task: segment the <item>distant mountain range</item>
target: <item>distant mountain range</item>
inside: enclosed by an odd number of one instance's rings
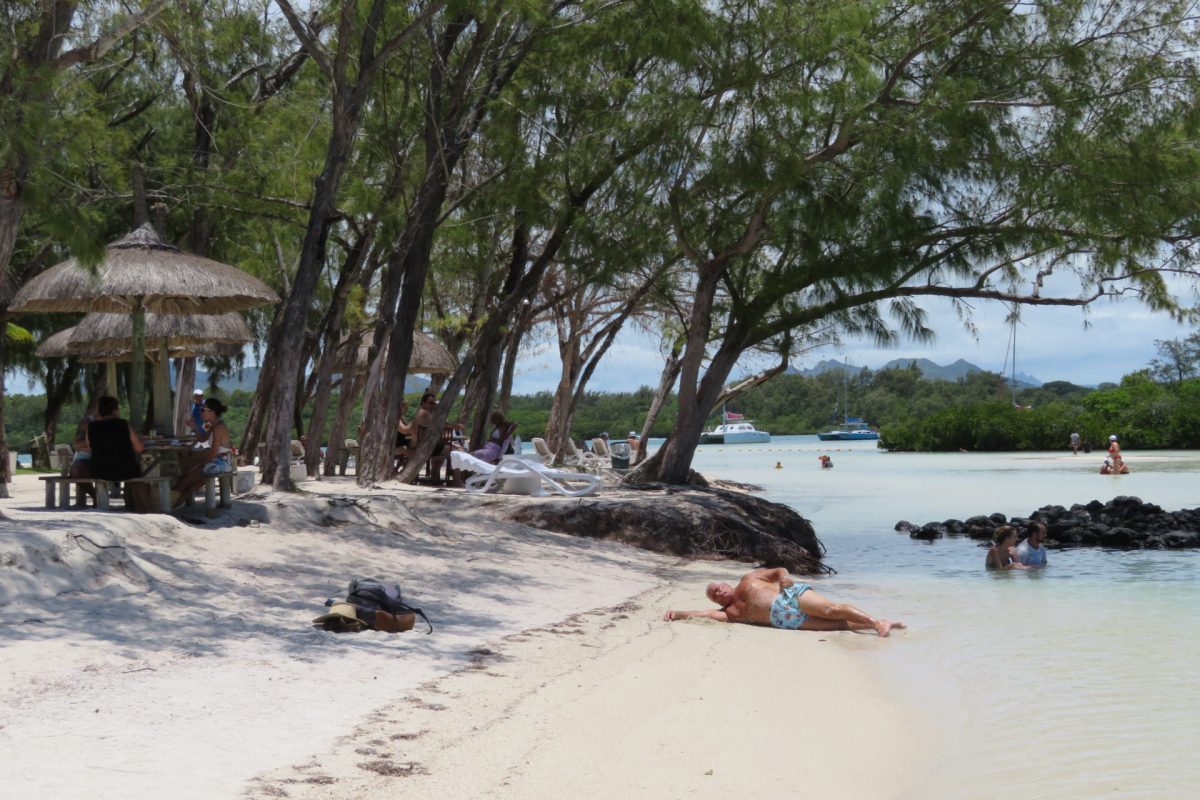
[[[922,358],[900,358],[889,361],[874,371],[895,368],[907,368],[911,365],[915,365],[925,379],[934,380],[956,381],[969,374],[983,371],[978,367],[962,359],[947,365],[940,365],[928,359]],[[835,359],[823,360],[811,368],[800,370],[790,367],[787,374],[798,374],[804,376],[813,376],[830,371],[861,370],[861,366],[846,364]],[[1018,386],[1031,387],[1040,387],[1043,382],[1027,374],[1018,372],[1015,377]]]

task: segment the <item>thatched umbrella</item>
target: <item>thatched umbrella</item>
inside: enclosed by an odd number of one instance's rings
[[[86,363],[106,363],[105,385],[107,393],[116,394],[116,363],[132,361],[132,351],[129,341],[108,343],[84,343],[72,341],[79,325],[57,332],[46,339],[36,348],[35,353],[40,358],[63,358],[73,356]],[[168,348],[167,358],[204,357],[226,357],[238,355],[242,348],[242,343],[197,343],[174,345]],[[160,350],[145,352],[145,359],[160,364],[166,364]],[[220,320],[220,315],[211,319]]]
[[[446,347],[430,335],[420,331],[414,331],[412,351],[409,362],[408,371],[414,373],[437,375],[448,375],[453,373],[457,367],[454,357]],[[344,350],[358,340],[355,370],[360,373],[365,373],[370,367],[370,360],[369,356],[370,342],[351,334],[343,339],[339,346],[338,363],[344,363]]]
[[[203,315],[197,314],[181,315],[146,313],[144,339],[158,348],[165,346],[170,349],[199,344],[244,344],[253,340],[253,334],[241,315],[235,312],[221,314]],[[105,313],[93,313],[87,315],[74,329],[70,344],[78,348],[131,348],[133,335],[131,318],[127,314]]]
[[[107,246],[103,258],[93,271],[70,259],[43,272],[27,283],[17,294],[9,308],[13,312],[107,312],[131,314],[133,363],[130,414],[135,422],[141,418],[144,360],[145,312],[180,315],[217,314],[279,302],[278,295],[265,284],[237,268],[185,252],[163,242],[148,223]]]
[[[150,350],[158,350],[153,384],[154,415],[155,425],[165,430],[173,426],[172,421],[179,416],[178,409],[172,409],[169,362],[172,351],[199,346],[235,345],[234,354],[245,343],[252,341],[253,334],[239,313],[229,312],[224,314],[204,315],[176,315],[148,313],[145,317],[145,338]],[[132,321],[127,314],[93,313],[87,315],[75,328],[70,347],[91,349],[132,348]],[[177,398],[180,405],[187,398]]]
[[[116,392],[116,365],[120,362],[130,361],[134,358],[130,339],[97,339],[91,342],[76,333],[92,317],[109,317],[110,314],[89,314],[79,325],[62,330],[46,338],[34,352],[41,359],[64,359],[68,356],[76,356],[81,361],[92,363],[105,363],[104,384],[109,395]],[[156,373],[155,390],[157,397],[158,387],[157,375],[166,370],[168,359],[186,359],[199,356],[234,356],[240,353],[242,343],[250,341],[250,330],[247,326],[245,339],[226,338],[207,343],[198,338],[188,342],[170,343],[165,358],[161,349],[146,351],[145,359],[161,367]],[[214,326],[222,323],[224,315],[219,314],[208,319],[216,320]],[[154,324],[149,321],[156,316],[151,313],[147,319],[151,330],[155,330]],[[239,317],[242,328],[247,325]],[[224,329],[229,330],[229,324],[223,324]]]

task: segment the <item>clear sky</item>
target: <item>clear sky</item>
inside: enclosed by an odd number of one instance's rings
[[[1194,327],[1179,325],[1164,314],[1153,313],[1133,300],[1110,301],[1102,301],[1085,310],[1075,307],[1024,307],[1016,333],[1016,370],[1044,382],[1060,379],[1087,386],[1119,381],[1126,374],[1145,367],[1156,355],[1155,340],[1181,339],[1194,331]],[[806,354],[793,365],[802,370],[828,358],[876,369],[894,358],[927,358],[939,364],[949,364],[961,358],[987,371],[1004,371],[1010,339],[1005,306],[992,302],[974,304],[977,335],[966,332],[948,302],[931,300],[923,302],[937,336],[931,344],[903,342],[893,349],[879,349],[869,342],[852,341],[842,350],[827,348]],[[588,386],[593,391],[631,391],[643,385],[656,386],[663,363],[657,342],[645,334],[630,332],[619,337]],[[524,355],[514,385],[514,393],[527,394],[543,390],[552,392],[559,375],[557,350],[551,346]],[[741,365],[746,373],[767,367],[769,361],[764,357]],[[1189,287],[1179,298],[1189,306],[1200,302]]]

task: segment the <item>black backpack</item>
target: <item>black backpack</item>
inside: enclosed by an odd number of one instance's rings
[[[346,602],[353,604],[360,611],[373,612],[365,616],[372,616],[375,611],[383,611],[397,616],[411,614],[420,616],[429,627],[427,634],[432,633],[433,626],[421,609],[413,607],[403,601],[400,587],[394,584],[388,585],[371,578],[356,578],[350,581]]]

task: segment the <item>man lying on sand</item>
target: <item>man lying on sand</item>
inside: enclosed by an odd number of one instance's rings
[[[742,577],[736,588],[722,582],[711,582],[706,589],[707,598],[721,606],[721,610],[680,611],[669,610],[663,615],[666,621],[700,617],[726,622],[766,625],[780,629],[825,631],[840,630],[873,630],[881,637],[887,637],[891,630],[905,628],[904,623],[875,619],[849,605],[833,603],[806,584],[798,584],[790,579],[788,571],[782,568],[754,570]]]

